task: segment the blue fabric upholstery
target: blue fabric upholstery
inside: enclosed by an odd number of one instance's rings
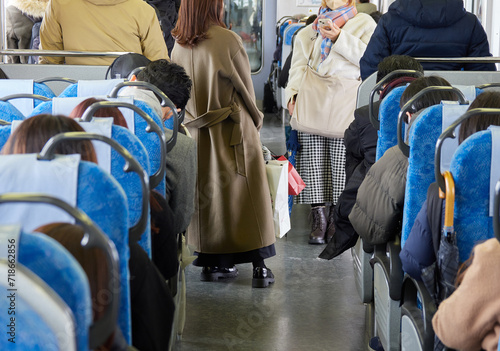
[[[14,120],[22,120],[25,118],[23,114],[15,107],[7,101],[0,101],[0,119],[8,122],[12,122]]]
[[[126,161],[112,148],[111,155],[111,173],[123,188],[127,196],[129,211],[129,227],[135,225],[140,218],[142,211],[142,186],[137,174],[131,172],[126,174],[123,170]],[[112,130],[112,138],[118,142],[129,151],[145,170],[147,174],[151,174],[150,170],[149,159],[147,152],[140,140],[127,129],[123,127],[113,125]],[[147,213],[147,226],[139,242],[139,243],[151,258],[150,212]]]
[[[4,351],[35,351],[58,350],[58,340],[54,330],[46,323],[41,315],[35,311],[25,299],[18,295],[16,298],[16,325],[21,327],[16,329],[16,333],[15,344],[8,341],[8,336],[6,333],[0,340],[0,349]],[[10,300],[5,297],[0,300],[0,307],[2,311],[8,311]]]
[[[18,248],[18,261],[29,269],[49,285],[66,303],[73,312],[75,319],[76,332],[78,350],[85,351],[89,350],[88,337],[89,327],[92,322],[92,303],[89,284],[85,273],[76,259],[57,242],[43,234],[22,233],[20,238],[20,242]]]
[[[405,193],[405,200],[403,214],[403,222],[401,242],[402,248],[408,237],[416,217],[422,206],[426,198],[428,186],[435,181],[434,168],[434,152],[436,143],[442,131],[442,105],[435,105],[424,110],[411,125],[409,141],[410,149],[409,164],[407,172],[407,179]]]
[[[161,162],[166,162],[165,160],[161,160],[160,144],[161,140],[159,140],[157,135],[154,132],[146,133],[147,123],[143,118],[136,114],[135,115],[135,134],[144,145],[149,155],[150,164],[152,173],[154,173],[160,168]],[[145,112],[159,125],[162,130],[164,130],[163,124],[161,118],[155,113],[151,107],[144,102],[139,100],[135,100],[134,104]],[[159,185],[154,189],[164,196],[165,196],[165,179],[163,178]]]
[[[52,101],[45,101],[47,102],[42,102],[34,108],[34,109],[27,117],[26,115],[27,118],[40,114],[52,114]]]
[[[120,260],[121,290],[119,318],[119,325],[126,339],[130,344],[131,338],[130,293],[128,262],[130,255],[128,243],[128,210],[126,194],[122,188],[113,177],[108,176],[99,166],[93,163],[82,161],[79,168],[78,182],[77,207],[86,213],[98,226],[115,244]]]
[[[378,131],[378,138],[377,145],[376,160],[380,159],[387,150],[397,144],[397,131],[398,117],[400,110],[400,99],[406,87],[403,86],[395,88],[384,98],[380,104],[379,112],[380,128]]]
[[[11,126],[9,125],[5,126],[0,126],[0,150],[1,150],[7,141],[10,136],[11,132]]]
[[[66,87],[58,96],[61,97],[76,97],[77,95],[78,84],[76,83],[75,83]]]
[[[304,23],[294,23],[288,26],[287,26],[284,32],[283,45],[287,45],[291,46],[292,44],[292,39],[295,32],[299,29],[304,26]]]
[[[455,203],[454,226],[457,236],[457,240],[459,251],[459,258],[461,262],[465,261],[469,257],[474,245],[481,241],[494,237],[492,217],[489,217],[489,194],[492,140],[490,131],[483,131],[474,134],[465,140],[458,148],[454,155],[450,169],[455,182]]]
[[[34,82],[33,91],[34,94],[39,95],[50,98],[52,98],[56,96],[53,92],[46,84],[42,83],[38,83]],[[34,100],[34,107],[36,107],[40,104],[44,102],[40,100]]]

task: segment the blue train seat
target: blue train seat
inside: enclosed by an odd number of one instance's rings
[[[119,325],[127,342],[131,341],[130,294],[128,261],[130,256],[128,242],[128,209],[126,196],[122,188],[116,180],[94,163],[81,161],[79,155],[61,155],[50,161],[37,159],[38,154],[22,154],[18,155],[0,155],[0,179],[4,179],[0,185],[0,193],[15,192],[34,192],[45,193],[58,197],[86,213],[95,223],[113,242],[119,254],[120,284],[121,293],[120,298]],[[22,205],[15,204],[7,207],[1,211],[11,210],[11,214],[0,216],[0,223],[6,224],[23,222],[25,230],[29,231],[43,224],[57,221],[72,222],[73,218],[62,212],[44,205],[37,204],[33,206],[46,206],[43,210],[32,212],[28,216],[21,211],[29,211],[29,207],[24,204],[21,210],[14,207]],[[44,170],[45,176],[39,173],[37,177],[31,176],[37,172]],[[63,185],[70,189],[61,195]],[[77,168],[75,177],[69,175],[74,174],[75,164]],[[27,219],[31,220],[32,224],[26,225]],[[75,188],[76,194],[71,190]]]
[[[380,104],[379,112],[380,128],[378,131],[378,135],[376,156],[376,160],[379,160],[388,149],[396,145],[397,145],[397,123],[400,110],[400,100],[403,93],[406,88],[404,85],[393,89],[382,101]]]
[[[90,289],[87,277],[80,265],[73,256],[66,251],[61,245],[54,240],[46,236],[29,233],[21,233],[21,225],[0,226],[2,238],[13,238],[16,242],[17,260],[35,274],[53,289],[64,301],[71,310],[75,321],[75,328],[72,332],[76,334],[77,344],[77,349],[81,351],[89,351],[89,328],[92,322],[92,302],[90,294]],[[25,326],[19,326],[20,330]]]
[[[7,79],[3,80],[0,80],[0,97],[16,94],[33,94],[42,96],[48,98],[53,98],[55,95],[50,88],[43,83],[37,83],[32,80],[18,79]],[[39,100],[18,99],[11,102],[25,117],[32,111],[34,107],[38,106],[42,102]]]
[[[15,324],[15,336],[14,340],[9,334],[11,321],[7,313],[10,306],[10,299],[5,297],[0,300],[0,307],[5,313],[6,318],[2,317],[2,324],[6,326],[4,335],[0,340],[0,349],[7,351],[31,351],[60,350],[77,351],[75,332],[76,328],[72,311],[64,301],[41,279],[21,264],[16,263],[16,284],[15,301],[16,305]],[[9,268],[7,259],[1,258],[0,263],[0,286],[4,292],[9,289],[7,272]]]
[[[119,83],[124,82],[124,79],[110,79],[106,80],[80,80],[76,83],[70,85],[63,90],[59,95],[59,97],[83,97],[104,96],[108,95],[111,90]]]

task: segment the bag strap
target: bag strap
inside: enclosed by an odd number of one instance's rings
[[[437,258],[440,244],[441,235],[442,229],[441,220],[442,222],[442,208],[443,200],[439,196],[439,187],[436,181],[429,186],[427,193],[427,219],[431,230],[433,243],[434,252]]]

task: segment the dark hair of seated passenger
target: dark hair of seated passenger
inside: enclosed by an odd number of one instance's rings
[[[113,118],[113,124],[128,128],[127,123],[123,115],[119,109],[115,107],[102,107],[95,112],[93,116],[96,117],[109,117]],[[93,104],[97,102],[108,101],[103,99],[89,98],[82,101],[73,109],[69,115],[69,117],[74,118],[78,118],[82,117],[87,108]]]
[[[70,118],[65,116],[60,115],[40,114],[24,120],[10,136],[2,150],[2,154],[16,154],[39,153],[49,139],[59,133],[72,132],[86,132],[77,122]],[[67,140],[59,144],[54,152],[57,154],[80,154],[82,160],[97,163],[97,157],[93,146],[91,140]]]
[[[486,130],[491,125],[500,125],[500,114],[479,114],[468,119],[461,124],[459,132],[459,143],[461,143],[469,136],[479,131]],[[477,96],[475,100],[471,104],[468,109],[469,110],[477,108],[500,108],[500,92],[496,91],[486,91]]]
[[[384,78],[388,74],[396,70],[414,70],[423,73],[424,71],[423,67],[418,61],[411,57],[406,55],[392,55],[387,57],[386,57],[378,64],[377,69],[377,77],[376,81],[378,82]],[[411,74],[398,74],[393,76],[393,80],[394,80],[403,76],[418,77],[417,75]]]
[[[165,59],[161,59],[150,62],[137,76],[137,80],[147,82],[152,84],[161,90],[173,103],[179,109],[184,109],[190,97],[192,82],[190,78],[183,67]]]
[[[400,108],[401,108],[420,91],[428,87],[437,86],[451,86],[451,84],[444,78],[436,76],[430,76],[426,77],[420,77],[410,83],[403,93],[400,100]],[[451,91],[441,91],[437,90],[437,91],[430,92],[423,96],[413,103],[409,112],[413,114],[428,107],[439,104],[443,101],[457,101],[458,97],[456,93]]]

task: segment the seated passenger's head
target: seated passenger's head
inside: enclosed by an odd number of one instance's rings
[[[491,125],[500,125],[500,113],[498,114],[482,114],[476,115],[468,119],[461,124],[459,132],[459,143],[461,143],[469,136],[479,131],[486,130]],[[475,100],[471,104],[468,109],[469,110],[477,108],[500,108],[500,92],[494,91],[489,92],[484,92],[477,96]]]
[[[85,132],[83,128],[74,120],[65,116],[59,115],[42,114],[24,120],[10,136],[2,150],[2,154],[16,154],[39,153],[49,139],[59,133],[72,132]],[[56,154],[81,154],[81,159],[87,161],[97,163],[97,159],[95,151],[91,141],[87,140],[70,140],[62,142],[58,145],[55,151]]]
[[[113,124],[128,128],[127,123],[121,112],[118,108],[114,107],[104,107],[99,109],[94,113],[93,117],[109,117],[113,118]],[[102,99],[89,98],[82,101],[73,109],[69,115],[69,117],[74,118],[78,118],[82,117],[87,108],[93,104],[97,102],[107,101]]]
[[[381,80],[387,75],[392,72],[396,70],[414,70],[423,73],[424,71],[423,67],[418,61],[411,57],[406,55],[393,55],[386,57],[378,64],[377,69],[377,83]],[[394,80],[404,76],[417,78],[417,75],[408,74],[394,75],[393,81]]]
[[[183,67],[164,59],[160,59],[151,62],[138,74],[137,79],[140,81],[144,81],[152,84],[159,88],[173,103],[177,108],[183,110],[185,107],[190,97],[192,83],[190,78],[186,73]]]
[[[439,104],[444,100],[447,101],[455,101],[459,99],[456,93],[451,91],[432,91],[425,95],[424,95],[412,104],[410,111],[406,113],[410,121],[413,115],[428,107]],[[433,86],[451,86],[451,84],[443,78],[436,76],[430,76],[426,77],[420,77],[410,83],[403,93],[400,100],[400,109],[412,98],[423,89]]]

